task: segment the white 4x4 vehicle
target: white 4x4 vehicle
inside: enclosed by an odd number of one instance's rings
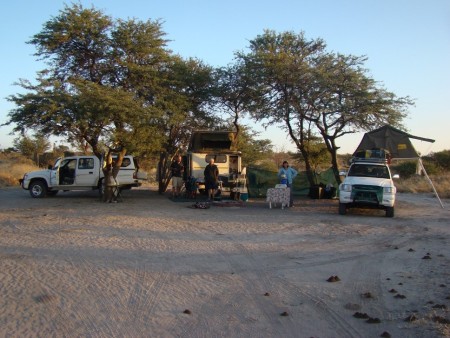
[[[59,192],[57,191],[88,190],[98,189],[102,191],[104,176],[102,168],[103,162],[99,160],[95,155],[90,156],[71,156],[57,159],[54,165],[50,169],[30,172],[26,173],[20,183],[23,189],[28,190],[33,198],[41,198],[47,195],[53,196]],[[136,160],[133,156],[127,155],[123,158],[122,164],[116,179],[121,190],[140,186],[143,181],[147,179],[147,173],[140,171]]]
[[[370,159],[356,159],[351,165],[343,182],[339,187],[339,214],[346,215],[346,208],[356,207],[386,209],[386,217],[393,217],[396,191],[392,178],[398,178],[398,175],[392,176],[389,168],[385,160]]]

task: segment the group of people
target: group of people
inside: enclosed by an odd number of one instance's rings
[[[213,200],[218,188],[219,180],[219,171],[214,159],[214,157],[211,157],[208,164],[205,168],[204,172],[205,184],[209,200]],[[171,165],[172,187],[172,195],[174,198],[180,196],[182,185],[183,187],[183,179],[185,168],[182,162],[182,157],[178,155]],[[297,176],[298,172],[290,166],[288,162],[284,161],[281,168],[279,170],[277,175],[280,182],[290,188],[290,206],[293,206],[293,179]]]
[[[205,168],[204,172],[205,184],[205,188],[207,191],[209,200],[213,200],[219,185],[219,171],[217,166],[213,157],[211,157],[208,164]],[[183,179],[185,169],[182,161],[182,157],[178,155],[171,165],[172,187],[172,197],[175,198],[180,196],[184,180]]]

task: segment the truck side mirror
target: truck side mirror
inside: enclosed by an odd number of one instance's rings
[[[48,166],[49,171],[50,170],[54,169],[53,168],[53,167],[50,163]]]
[[[393,179],[399,179],[400,177],[400,175],[398,174],[394,174],[393,177]]]

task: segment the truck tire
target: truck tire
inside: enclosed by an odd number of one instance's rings
[[[386,217],[394,217],[394,207],[387,207],[386,210]]]
[[[345,203],[339,203],[339,214],[342,215],[346,215],[346,210],[347,208]]]
[[[45,182],[41,180],[35,180],[30,183],[29,190],[31,197],[36,198],[42,198],[46,196],[47,191],[47,187]]]

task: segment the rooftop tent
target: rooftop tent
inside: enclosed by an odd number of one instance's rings
[[[419,154],[415,150],[410,140],[411,139],[415,139],[432,143],[436,140],[414,136],[386,124],[385,126],[364,134],[363,138],[353,155],[354,156],[361,151],[375,149],[383,149],[388,151],[392,159],[417,159],[421,169],[424,173],[441,205],[442,209],[444,207],[433,184],[426,171]]]
[[[229,131],[195,131],[192,135],[189,146],[189,150],[194,152],[198,152],[216,150],[232,150],[232,144],[236,133]]]
[[[416,151],[411,143],[410,139],[415,139],[432,143],[436,140],[414,136],[386,124],[385,126],[364,134],[363,138],[356,150],[355,153],[359,151],[378,148],[388,150],[392,158],[403,159],[419,158],[420,156]]]

